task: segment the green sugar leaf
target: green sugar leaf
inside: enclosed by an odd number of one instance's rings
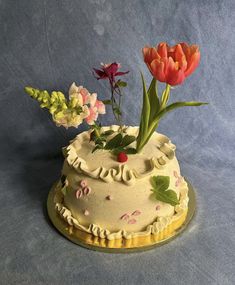
[[[169,176],[153,176],[151,179],[151,183],[154,188],[155,189],[157,190],[155,191],[164,191],[168,189],[170,183],[170,179]]]
[[[161,191],[154,189],[155,195],[157,200],[167,203],[173,206],[177,206],[175,205],[179,204],[179,201],[176,194],[173,190]]]
[[[120,146],[122,140],[122,136],[120,133],[118,134],[109,141],[106,143],[105,148],[105,149],[109,150],[114,149]]]
[[[104,131],[106,132],[102,133],[102,135],[107,136],[112,135],[114,132],[114,130],[107,130],[109,131]]]
[[[151,183],[153,187],[153,189],[151,189],[154,193],[157,200],[167,203],[173,206],[179,204],[179,200],[178,200],[176,192],[167,188],[169,188],[170,181],[170,177],[168,176],[153,176],[151,179]]]
[[[136,137],[135,136],[125,135],[122,140],[121,145],[122,147],[126,147],[127,146],[136,140]]]
[[[134,148],[127,148],[123,151],[127,154],[136,154],[137,152],[138,151]]]
[[[62,187],[64,188],[61,188],[61,191],[63,194],[65,196],[67,192],[67,188],[66,187]]]

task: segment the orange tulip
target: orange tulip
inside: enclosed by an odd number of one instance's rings
[[[165,82],[173,86],[181,84],[197,67],[199,63],[200,57],[200,53],[198,45],[189,45],[185,43],[180,43],[172,47],[168,46],[165,42],[161,42],[157,47],[149,47],[147,46],[143,48],[143,54],[144,60],[150,71],[153,76],[158,80],[162,82]]]

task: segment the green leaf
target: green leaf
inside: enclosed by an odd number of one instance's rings
[[[158,121],[161,118],[167,113],[177,108],[189,106],[197,106],[206,105],[209,103],[202,102],[198,102],[192,101],[190,102],[176,102],[169,105],[158,114],[157,119]]]
[[[105,149],[110,149],[108,150],[116,148],[120,146],[122,139],[122,135],[120,134],[118,134],[109,141],[107,143],[105,146]]]
[[[136,140],[136,137],[135,136],[125,135],[123,139],[122,138],[121,146],[124,147],[128,146],[130,144]]]
[[[148,94],[146,90],[146,86],[144,78],[142,73],[141,72],[141,76],[143,88],[143,104],[142,113],[143,129],[145,133],[145,129],[147,131],[149,119],[150,113],[150,106]]]
[[[116,82],[116,85],[119,87],[126,87],[127,86],[127,82],[126,82],[119,80]]]
[[[116,107],[112,109],[114,110],[113,111],[118,115],[122,115],[120,108]]]
[[[111,105],[112,103],[112,101],[110,100],[103,100],[102,102],[106,105]]]
[[[173,190],[161,191],[158,190],[153,192],[155,192],[156,199],[163,202],[167,203],[173,206],[177,206],[175,205],[179,204],[179,199],[178,201],[177,195]]]
[[[127,154],[136,154],[137,152],[138,151],[134,148],[127,148],[123,151]]]
[[[112,152],[114,155],[118,155],[120,152],[125,152],[125,150],[121,147],[119,147],[114,149],[113,148]]]
[[[150,113],[150,105],[148,93],[146,90],[146,86],[144,78],[142,73],[141,71],[141,75],[143,90],[143,102],[141,116],[139,131],[139,133],[137,139],[137,149],[139,144],[140,145],[142,141],[148,130],[149,119]]]
[[[109,136],[113,134],[114,132],[114,130],[110,130],[103,132],[102,135],[107,136]]]
[[[149,125],[152,122],[155,116],[159,111],[160,107],[160,104],[157,92],[157,82],[155,78],[153,78],[148,90],[148,93],[149,101],[151,108],[150,108]]]
[[[151,179],[151,183],[153,187],[153,189],[151,189],[155,194],[156,199],[163,202],[167,203],[173,206],[179,204],[179,199],[178,201],[177,194],[172,190],[168,189],[170,182],[170,177],[168,176],[153,176]]]
[[[164,190],[168,189],[170,182],[170,177],[168,176],[153,176],[151,179],[151,183],[155,190],[160,191],[166,191]]]
[[[67,188],[66,187],[62,187],[64,188],[61,188],[61,191],[63,194],[65,196],[67,192]]]

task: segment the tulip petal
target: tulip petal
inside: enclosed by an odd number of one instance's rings
[[[188,62],[186,71],[185,72],[185,76],[187,77],[192,74],[199,64],[200,58],[200,52],[195,52],[191,57]]]
[[[152,61],[150,65],[150,71],[154,77],[158,80],[162,82],[165,82],[166,79],[164,69],[165,69],[165,65],[164,62],[157,59],[156,59]]]
[[[167,55],[168,45],[164,42],[162,42],[158,45],[157,50],[157,51],[161,58],[167,57]]]
[[[147,46],[142,49],[142,50],[145,63],[151,64],[150,63],[155,59],[160,59],[160,57],[156,49],[157,48],[147,47]]]
[[[171,56],[168,61],[168,66],[166,74],[166,83],[171,84],[169,85],[174,86],[182,83],[184,80],[185,79],[184,72],[183,70],[178,68],[176,65],[176,64],[172,58]]]
[[[174,60],[178,62],[181,69],[185,70],[187,68],[187,64],[186,57],[180,44],[178,44],[177,46],[176,44],[175,52],[175,56]]]

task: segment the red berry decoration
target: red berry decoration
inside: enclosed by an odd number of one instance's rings
[[[117,157],[118,162],[121,162],[122,163],[127,161],[128,159],[128,157],[126,153],[122,152],[120,152]]]

